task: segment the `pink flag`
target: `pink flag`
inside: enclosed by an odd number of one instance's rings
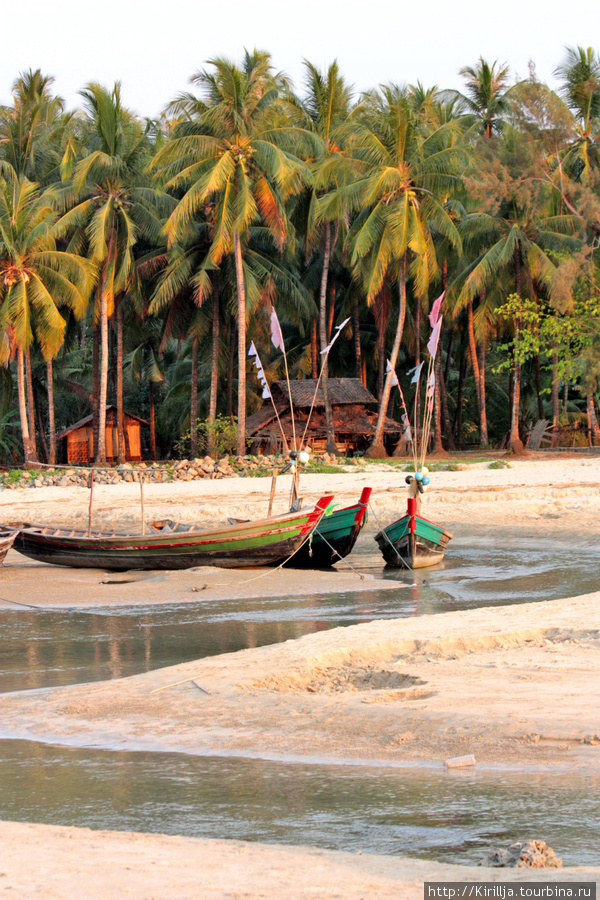
[[[283,337],[279,321],[275,309],[273,309],[271,315],[270,321],[271,333],[271,339],[275,348],[285,353]]]
[[[443,318],[443,316],[440,316],[433,328],[427,348],[431,357],[434,358],[436,354]]]
[[[428,379],[426,397],[433,397],[435,392],[435,373],[436,372],[432,371]]]
[[[431,327],[434,328],[437,322],[442,302],[445,295],[444,291],[434,302],[430,311],[429,315],[429,319]]]

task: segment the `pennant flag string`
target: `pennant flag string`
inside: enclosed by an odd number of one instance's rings
[[[346,324],[350,321],[350,316],[343,321],[340,325],[336,326],[335,333],[327,346],[321,351],[321,355],[328,354]]]
[[[445,295],[445,290],[435,301],[432,306],[431,310],[429,314],[429,319],[431,327],[434,328],[437,322],[440,310],[441,305]]]

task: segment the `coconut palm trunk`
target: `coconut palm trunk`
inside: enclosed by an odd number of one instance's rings
[[[214,425],[216,417],[219,370],[219,348],[220,336],[219,321],[220,313],[218,277],[214,278],[213,286],[212,350],[210,394],[209,398],[208,421],[208,455],[214,456]]]
[[[327,324],[327,306],[326,302],[328,274],[331,256],[331,223],[326,223],[324,227],[325,239],[323,257],[323,264],[320,287],[319,304],[319,324],[321,353],[325,350],[329,340]],[[327,356],[323,355],[321,384],[325,406],[326,428],[326,451],[338,455],[335,440],[333,417],[328,390],[328,363]]]
[[[100,284],[100,354],[99,377],[98,416],[98,436],[95,457],[95,461],[99,463],[106,463],[106,414],[108,379],[108,300],[103,277]]]
[[[395,370],[403,332],[406,312],[406,253],[401,257],[400,264],[399,287],[399,309],[396,333],[390,359],[390,368],[386,377],[380,403],[377,423],[373,440],[365,455],[371,458],[386,458],[388,454],[385,449],[383,441],[384,429],[391,390],[392,380]]]
[[[197,424],[198,419],[197,408],[198,363],[198,338],[195,332],[192,338],[191,378],[190,415],[190,458],[195,459],[198,454],[198,447]]]
[[[594,404],[593,393],[589,392],[586,400],[589,428],[591,439],[591,443],[594,447],[600,445],[600,428],[597,417]]]
[[[36,456],[30,438],[29,425],[27,412],[24,364],[24,354],[22,348],[17,348],[17,378],[18,396],[20,420],[24,451],[24,460],[26,465],[37,461]]]
[[[483,336],[479,347],[479,392],[480,414],[480,447],[485,448],[488,444],[488,434],[486,400],[485,366],[486,352],[486,345],[485,336]]]
[[[47,375],[48,418],[49,428],[49,462],[52,466],[57,462],[55,416],[53,385],[53,361],[50,359],[46,361]]]
[[[243,262],[240,237],[239,233],[234,232],[233,238],[236,276],[238,300],[238,405],[237,428],[237,456],[244,456],[246,449],[245,429],[246,411],[246,294],[244,278]]]
[[[31,357],[29,346],[26,351],[26,377],[27,399],[27,407],[29,431],[30,440],[34,456],[37,461],[37,449],[35,429],[35,408],[33,390],[33,383]]]
[[[153,461],[157,461],[155,424],[155,410],[154,387],[154,382],[150,379],[149,384],[150,414],[150,430],[151,452]]]
[[[353,310],[353,326],[355,351],[356,371],[356,377],[361,379],[362,375],[361,343],[360,336],[360,325],[359,304],[358,295],[356,295],[354,299]]]
[[[117,371],[116,375],[117,381],[116,385],[117,417],[118,460],[121,465],[126,461],[126,455],[123,414],[123,299],[122,296],[119,300],[116,312],[117,314]]]

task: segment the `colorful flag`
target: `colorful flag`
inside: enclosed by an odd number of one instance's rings
[[[438,318],[442,302],[445,295],[444,291],[435,301],[433,304],[429,314],[429,319],[432,329],[436,325]]]
[[[285,353],[283,337],[279,321],[275,310],[273,307],[270,320],[271,334],[271,339],[275,348]]]
[[[341,324],[336,327],[335,333],[332,338],[328,345],[321,351],[321,355],[327,354],[331,349],[334,343],[347,323],[350,321],[350,317],[347,317]]]
[[[259,385],[263,388],[262,395],[263,399],[271,398],[271,394],[268,385],[264,370],[257,351],[253,341],[252,341],[247,355],[252,358],[252,361],[257,371],[257,378]]]
[[[437,349],[439,338],[441,331],[441,327],[443,319],[443,316],[440,316],[433,328],[429,341],[427,345],[427,348],[432,359],[435,357]]]
[[[433,397],[435,393],[435,385],[436,381],[435,376],[435,372],[432,370],[428,378],[427,385],[427,389],[426,396],[429,398]]]

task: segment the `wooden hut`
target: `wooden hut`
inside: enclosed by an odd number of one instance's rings
[[[90,414],[74,424],[57,436],[59,460],[64,463],[79,464],[87,464],[93,460],[93,416]],[[148,425],[147,421],[131,413],[123,411],[123,424],[125,435],[125,451],[126,459],[131,462],[138,462],[142,460],[141,425]],[[106,456],[108,462],[118,459],[117,414],[116,407],[112,405],[106,405]]]
[[[335,440],[338,451],[347,455],[363,452],[370,444],[375,431],[377,416],[377,400],[362,384],[358,378],[328,378],[328,391],[333,416]],[[252,442],[252,451],[256,453],[270,453],[284,449],[281,432],[271,400],[267,398],[260,409],[246,420],[246,435]],[[298,445],[305,429],[317,383],[316,379],[291,380],[291,391]],[[319,386],[304,443],[318,452],[326,448],[326,422],[322,385]],[[288,446],[292,446],[293,434],[288,387],[286,381],[277,381],[272,385],[271,392],[278,413]],[[384,428],[384,440],[390,451],[398,440],[402,431],[401,426],[390,418],[386,418]]]

